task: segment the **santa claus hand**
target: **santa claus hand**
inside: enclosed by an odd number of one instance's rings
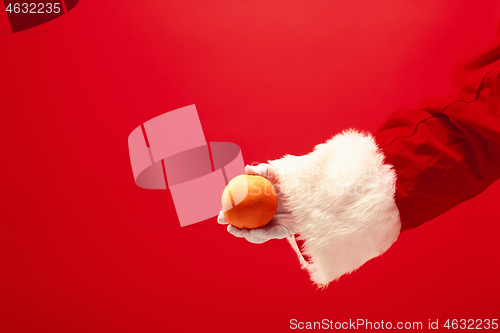
[[[269,164],[262,163],[256,166],[246,166],[245,172],[250,175],[258,175],[266,178],[275,186],[278,197],[278,206],[275,215],[267,225],[263,227],[254,229],[241,229],[229,224],[227,228],[228,232],[237,237],[243,238],[252,243],[260,244],[272,239],[278,239],[289,238],[295,234],[293,227],[295,223],[290,211],[284,206],[284,200],[281,189],[279,187],[279,181],[274,170]],[[223,224],[228,224],[228,223],[224,216],[223,211],[220,211],[218,218],[218,223]]]
[[[233,235],[240,238],[244,238],[251,243],[260,244],[272,239],[279,239],[288,238],[294,235],[293,229],[291,227],[293,223],[288,214],[276,214],[268,224],[260,228],[252,229],[241,229],[230,224],[226,220],[222,211],[219,213],[218,220],[218,224],[228,224],[227,231]]]

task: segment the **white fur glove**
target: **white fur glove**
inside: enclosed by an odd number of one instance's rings
[[[229,224],[225,218],[222,209],[217,219],[219,224],[228,224],[227,231],[237,237],[243,238],[252,243],[258,244],[263,243],[271,239],[280,239],[292,237],[295,233],[294,228],[295,222],[289,210],[285,208],[282,192],[279,185],[279,181],[274,170],[269,164],[262,163],[256,166],[245,166],[245,172],[249,175],[259,175],[269,180],[275,187],[278,198],[278,206],[275,215],[269,223],[264,227],[253,229],[241,229]]]

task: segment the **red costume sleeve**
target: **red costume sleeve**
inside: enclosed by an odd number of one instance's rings
[[[394,113],[373,137],[370,133],[347,130],[318,145],[308,154],[300,156],[287,155],[277,160],[269,161],[280,181],[280,186],[288,208],[294,218],[294,230],[303,243],[299,249],[293,236],[289,240],[303,267],[307,269],[313,282],[323,286],[357,269],[367,261],[384,253],[396,240],[401,232],[421,225],[480,193],[500,177],[500,32],[491,46],[479,55],[455,67],[453,71],[454,92],[445,98],[431,98],[422,102],[416,110],[401,110]]]
[[[430,98],[422,101],[416,110],[400,110],[391,115],[375,135],[376,140],[386,157],[386,162],[394,166],[397,175],[395,199],[400,213],[402,231],[421,225],[480,193],[500,177],[500,29],[493,44],[486,50],[470,60],[456,65],[452,73],[454,92],[446,98]]]

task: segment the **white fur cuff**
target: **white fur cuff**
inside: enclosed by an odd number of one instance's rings
[[[385,252],[398,237],[401,225],[394,197],[396,175],[391,166],[384,163],[384,155],[379,150],[372,136],[351,130],[337,135],[323,144],[316,146],[313,152],[302,156],[288,155],[280,159],[269,162],[276,170],[286,203],[297,223],[294,228],[304,242],[302,252],[311,258],[309,262],[301,261],[303,267],[309,271],[311,278],[316,284],[323,286],[345,274],[354,271],[369,260]],[[291,245],[301,258],[300,251],[292,238]]]

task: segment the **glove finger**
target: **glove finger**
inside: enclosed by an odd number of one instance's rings
[[[271,238],[268,238],[264,232],[259,228],[257,229],[241,229],[241,233],[244,238],[248,241],[255,244],[261,244],[269,240]]]
[[[254,229],[250,232],[253,236],[258,238],[275,239],[280,239],[287,238],[293,235],[294,233],[287,225],[292,222],[288,220],[288,216],[284,214],[276,215],[271,222],[265,226],[260,228]]]
[[[281,239],[289,237],[292,233],[290,231],[286,226],[282,224],[275,223],[274,224],[272,220],[271,223],[270,223],[261,229],[266,229],[266,237],[270,238],[271,239]]]
[[[236,237],[240,238],[244,238],[244,236],[242,234],[242,229],[237,228],[230,224],[228,224],[227,229],[228,232]]]
[[[279,239],[287,238],[291,236],[293,234],[289,229],[282,225],[274,225],[276,226],[271,226],[269,231],[268,232],[268,233],[272,238]]]
[[[260,165],[254,166],[247,165],[245,168],[245,172],[249,175],[258,175],[263,177],[267,179],[272,183],[276,183],[276,176],[274,170],[269,164],[265,163],[261,163]]]
[[[245,172],[250,175],[257,175],[265,177],[267,174],[267,168],[265,163],[261,163],[257,165],[246,165],[245,168]]]
[[[262,239],[250,237],[245,239],[247,240],[247,241],[254,244],[261,244],[266,242],[270,239]]]
[[[247,239],[251,238],[254,239],[270,239],[268,234],[268,230],[264,227],[260,227],[262,228],[250,229],[242,229],[242,235]]]
[[[223,224],[224,225],[228,224],[228,222],[225,217],[223,211],[221,210],[218,216],[217,221],[219,224]]]

